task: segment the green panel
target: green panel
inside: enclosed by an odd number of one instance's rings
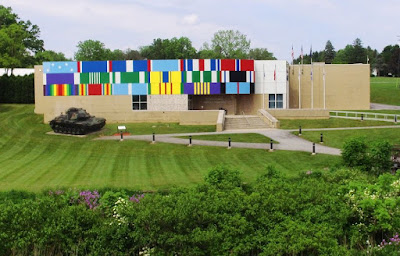
[[[110,83],[110,76],[109,74],[111,73],[100,73],[100,83]]]
[[[192,71],[192,82],[200,82],[200,71]]]
[[[89,84],[89,73],[81,73],[80,76],[80,84]]]
[[[139,83],[139,72],[121,72],[121,83]]]
[[[184,94],[184,83],[181,83],[181,94]]]
[[[221,72],[220,71],[216,71],[217,73],[217,82],[220,82]]]
[[[187,72],[182,72],[183,75],[182,80],[181,82],[184,83],[188,82],[187,81]]]
[[[203,82],[211,82],[211,71],[203,71]]]
[[[152,84],[148,83],[148,95],[152,94],[151,93],[151,85]],[[147,73],[147,72],[146,71],[146,73]],[[147,78],[147,75],[146,76]]]

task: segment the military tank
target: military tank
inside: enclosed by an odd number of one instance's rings
[[[62,114],[54,119],[50,121],[50,125],[54,132],[59,133],[66,134],[81,135],[89,133],[95,131],[99,130],[106,124],[106,119],[102,118],[98,118],[94,116],[92,116],[83,109],[79,108],[72,107],[67,110],[66,114]]]

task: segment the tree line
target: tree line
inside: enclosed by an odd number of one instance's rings
[[[155,59],[210,58],[230,58],[264,60],[275,60],[274,54],[266,48],[251,48],[251,40],[244,34],[239,31],[229,30],[220,30],[215,33],[209,42],[205,42],[198,50],[192,45],[192,41],[186,37],[165,39],[157,38],[151,44],[142,46],[137,49],[108,49],[103,42],[91,39],[78,42],[74,56],[74,60],[126,60]],[[65,61],[70,59],[65,57],[65,53],[44,49],[44,42],[40,38],[40,28],[29,21],[21,20],[17,14],[13,13],[11,8],[0,5],[0,66],[9,68],[24,67],[31,67],[36,64],[40,64],[45,61]],[[348,44],[345,48],[336,51],[329,39],[326,44],[325,49],[320,51],[313,51],[309,54],[299,55],[293,63],[311,63],[311,56],[313,61],[337,64],[367,63],[371,64],[371,69],[375,69],[378,75],[388,76],[386,75],[400,76],[400,50],[399,45],[388,45],[380,52],[368,46],[364,47],[361,39],[357,38],[352,44]]]

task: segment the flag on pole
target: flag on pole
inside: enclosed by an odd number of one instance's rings
[[[312,65],[312,44],[310,48],[310,53],[311,63]]]
[[[292,66],[294,63],[294,55],[293,44],[292,46],[292,50],[291,54],[292,60]]]
[[[367,64],[369,64],[369,58],[367,54]]]
[[[311,82],[313,79],[313,66],[311,66],[311,74],[310,72],[311,78]]]
[[[275,63],[274,76],[274,81],[276,81],[276,65]]]
[[[301,46],[301,56],[300,54],[301,58],[303,64],[303,46]]]

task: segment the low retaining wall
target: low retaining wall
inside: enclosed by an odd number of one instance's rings
[[[278,119],[329,119],[329,110],[323,109],[284,109],[274,110],[268,109],[267,111],[273,116]]]

